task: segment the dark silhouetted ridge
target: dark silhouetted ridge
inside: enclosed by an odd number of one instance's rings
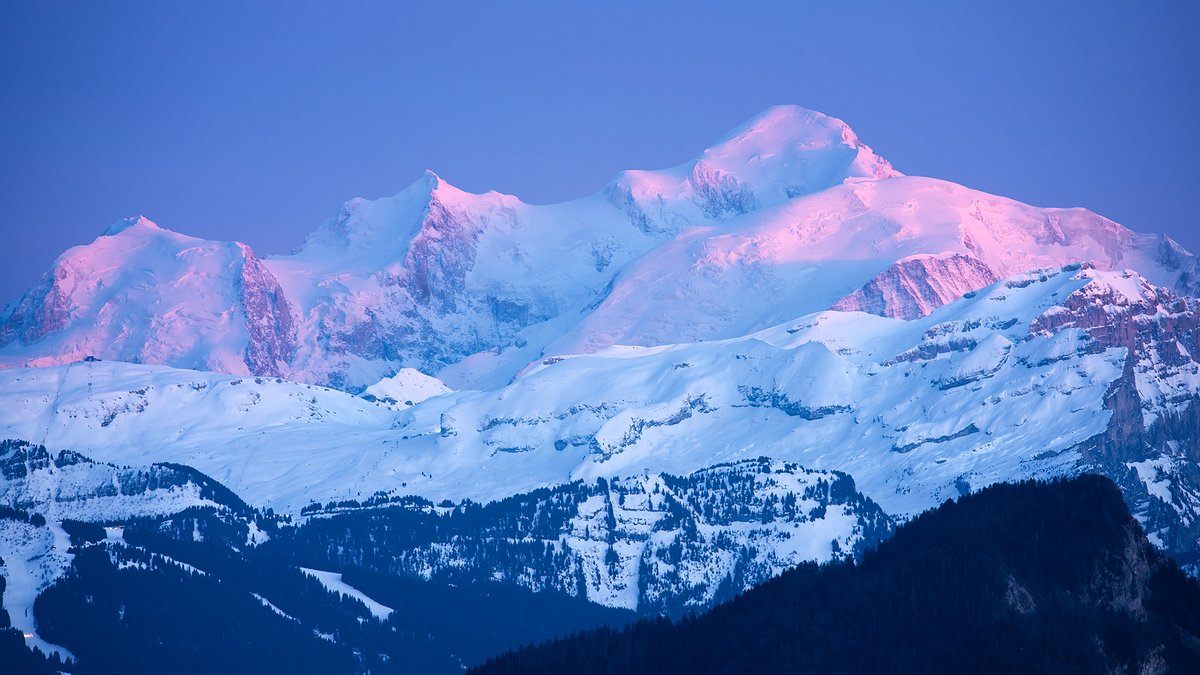
[[[1129,514],[1115,485],[1103,477],[1084,476],[1067,480],[996,485],[927,512],[897,530],[895,536],[867,554],[859,564],[809,565],[798,567],[695,619],[642,621],[623,630],[603,629],[502,655],[474,673],[727,673],[1200,672],[1200,585],[1149,543],[1141,527]]]

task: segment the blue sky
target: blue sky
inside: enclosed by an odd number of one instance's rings
[[[557,201],[592,193],[620,169],[665,167],[687,160],[738,123],[775,103],[794,103],[842,118],[904,173],[935,176],[1042,206],[1085,206],[1137,230],[1166,232],[1200,252],[1200,128],[1196,114],[1200,88],[1200,2],[1045,2],[477,3],[313,3],[13,2],[0,6],[0,212],[7,245],[0,249],[0,302],[16,297],[68,246],[88,242],[119,217],[142,213],[166,227],[202,237],[244,240],[261,253],[287,252],[349,197],[393,195],[430,167],[461,189],[507,191],[533,203]]]

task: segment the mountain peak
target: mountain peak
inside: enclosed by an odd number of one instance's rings
[[[163,230],[156,223],[141,215],[129,217],[119,220],[108,227],[102,236],[115,236],[131,228],[140,228],[156,230]]]
[[[434,192],[444,185],[449,186],[449,184],[434,171],[428,168],[423,171],[422,176],[415,181],[408,189]]]
[[[456,187],[431,169],[425,169],[420,177],[396,195],[372,201],[402,200],[409,201],[414,199],[423,204],[433,201],[445,202],[481,196]],[[359,204],[367,200],[351,200]],[[500,194],[494,192],[482,193],[487,195]]]
[[[839,168],[846,178],[887,178],[902,175],[858,139],[857,135],[843,120],[795,105],[779,105],[768,108],[731,131],[704,152],[700,161],[711,164],[720,163],[730,170],[743,166],[750,167],[755,164],[778,164],[777,169],[788,168],[794,163],[806,164],[816,160],[848,159],[847,166],[829,166],[831,170]],[[841,156],[821,157],[832,154]]]
[[[793,134],[798,130],[817,130],[836,127],[849,129],[848,125],[841,120],[816,111],[792,104],[782,104],[768,107],[729,132],[718,141],[718,145],[739,139],[756,133]]]
[[[520,203],[517,198],[492,191],[481,194],[472,193],[454,186],[432,170],[426,168],[416,180],[394,195],[373,199],[358,197],[345,201],[336,216],[323,224],[306,239],[297,254],[308,256],[328,256],[330,250],[351,251],[357,256],[364,252],[368,253],[368,267],[380,267],[402,258],[410,240],[418,233],[431,208],[461,211],[481,211],[501,205],[512,205]],[[363,259],[355,257],[356,263],[362,263]]]
[[[665,218],[669,221],[690,222],[697,216],[718,221],[827,189],[851,180],[892,178],[903,175],[859,140],[856,134],[841,120],[793,104],[770,107],[731,131],[691,161],[663,171],[624,171],[604,190],[611,200],[640,220],[645,220],[645,205],[661,211],[656,205],[664,201],[686,206],[689,202],[699,209],[697,213],[681,212]],[[671,232],[677,230],[678,222],[665,222],[649,228]]]

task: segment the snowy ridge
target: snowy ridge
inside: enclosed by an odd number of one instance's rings
[[[805,471],[782,462],[751,461],[705,469],[681,478],[662,474],[611,481],[606,489],[580,503],[560,542],[577,556],[576,570],[588,599],[605,605],[668,613],[687,607],[705,607],[720,599],[717,594],[743,591],[801,562],[844,559],[888,534],[890,526],[880,509],[861,498],[845,474]]]
[[[731,132],[695,160],[670,169],[655,171],[624,171],[602,191],[615,204],[624,210],[641,230],[674,233],[698,222],[721,220],[829,188],[848,180],[889,178],[902,175],[861,141],[843,121],[794,106],[776,106],[767,110]]]
[[[1109,418],[1103,403],[1110,384],[1121,376],[1124,349],[1094,349],[1087,335],[1073,329],[1031,337],[1030,326],[1040,314],[1091,281],[1077,269],[1019,277],[1012,288],[1002,283],[917,321],[903,321],[850,313],[819,313],[743,339],[642,349],[619,349],[545,362],[498,392],[446,397],[403,413],[398,430],[416,436],[433,432],[431,453],[457,458],[430,479],[411,475],[409,489],[455,484],[485,499],[500,491],[513,473],[568,471],[574,479],[632,473],[647,469],[684,473],[718,461],[733,461],[752,453],[795,461],[808,467],[844,470],[854,476],[861,490],[893,514],[918,513],[969,486],[1069,467],[1077,457],[1070,449],[1106,429]],[[990,335],[1013,343],[1012,352],[998,356]],[[1069,365],[1047,359],[1049,354],[1069,355]]]
[[[613,348],[591,355],[544,359],[509,385],[491,392],[455,390],[401,411],[322,387],[106,362],[0,372],[0,402],[19,415],[0,421],[0,434],[74,448],[99,460],[130,464],[170,461],[189,464],[221,481],[253,504],[294,512],[310,502],[386,493],[485,501],[573,480],[657,472],[681,475],[718,463],[764,456],[852,474],[860,490],[894,516],[917,513],[967,489],[1003,480],[1078,471],[1098,455],[1090,446],[1113,432],[1114,419],[1145,432],[1124,446],[1142,462],[1153,425],[1175,425],[1159,434],[1178,457],[1194,451],[1183,445],[1199,387],[1192,303],[1129,273],[1074,266],[1013,276],[917,320],[907,321],[851,312],[819,312],[740,339],[649,348]],[[1190,495],[1199,483],[1181,473],[1171,484]],[[1129,470],[1122,465],[1104,470],[1122,476]]]
[[[1004,276],[1086,260],[1103,269],[1134,269],[1158,285],[1188,293],[1196,288],[1195,258],[1167,237],[1137,234],[1083,209],[1040,209],[935,179],[903,176],[870,149],[840,120],[790,105],[768,109],[686,163],[661,171],[625,171],[595,195],[562,204],[530,205],[511,195],[466,193],[430,171],[393,198],[349,201],[293,254],[260,260],[244,245],[203,241],[168,231],[142,218],[120,223],[94,242],[66,252],[44,278],[0,316],[0,366],[38,366],[74,362],[86,356],[229,373],[280,376],[357,392],[407,367],[437,377],[455,389],[497,389],[530,364],[548,357],[595,351],[619,344],[648,346],[738,337],[830,306],[912,319]]]
[[[27,438],[52,447],[73,448],[97,460],[135,466],[168,461],[197,468],[258,506],[268,502],[261,497],[271,494],[308,503],[303,495],[324,482],[343,491],[369,474],[376,457],[346,458],[346,447],[386,448],[394,443],[389,432],[395,413],[384,404],[370,402],[343,392],[277,379],[244,377],[102,361],[48,368],[0,370],[11,413],[0,421],[6,432],[1,437]]]
[[[126,519],[141,516],[173,514],[195,506],[219,507],[219,503],[205,484],[205,478],[183,467],[156,466],[134,469],[98,463],[71,451],[61,451],[54,457],[43,447],[18,441],[0,441],[0,467],[4,480],[0,485],[0,504],[41,514],[51,520],[71,519],[91,522]]]

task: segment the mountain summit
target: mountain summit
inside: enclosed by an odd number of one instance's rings
[[[697,618],[673,625],[668,621],[643,621],[620,630],[604,628],[500,656],[472,673],[759,673],[770,672],[873,673],[1196,672],[1200,667],[1200,586],[1148,543],[1140,527],[1126,511],[1115,486],[1101,478],[1088,476],[1049,484],[999,485],[945,504],[907,524],[857,565],[800,566]]]
[[[796,106],[774,106],[737,128],[692,161],[661,171],[623,171],[605,190],[635,216],[659,227],[676,230],[700,220],[723,220],[800,196],[818,192],[852,179],[883,179],[902,175],[860,141],[855,133],[843,121]]]

